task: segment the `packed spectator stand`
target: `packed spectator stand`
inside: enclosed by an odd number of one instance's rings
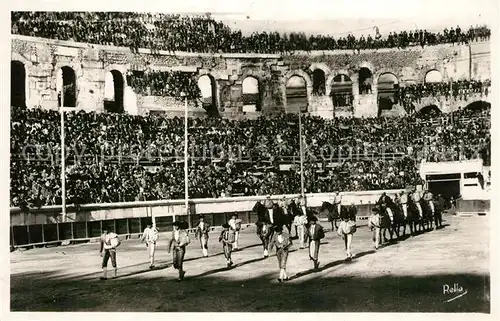
[[[394,88],[394,96],[409,112],[406,117],[365,119],[341,118],[331,120],[303,115],[305,192],[320,192],[393,189],[421,183],[417,168],[421,159],[436,160],[457,160],[482,157],[487,165],[490,161],[490,110],[461,110],[450,115],[423,115],[411,112],[412,106],[426,96],[443,96],[447,99],[464,100],[473,93],[488,94],[489,82],[459,80],[451,83],[419,84]],[[118,12],[12,12],[12,34],[106,45],[130,47],[134,52],[139,48],[173,51],[247,53],[292,53],[296,51],[347,49],[353,50],[435,45],[447,43],[466,43],[490,39],[490,30],[483,26],[471,27],[466,31],[457,26],[437,33],[422,30],[395,32],[383,37],[376,28],[373,36],[356,38],[351,35],[339,38],[298,33],[282,34],[275,32],[253,33],[247,37],[208,16],[186,17],[175,15]],[[183,147],[183,119],[81,111],[65,113],[67,155],[66,182],[67,204],[101,203],[184,198]],[[237,121],[215,118],[189,119],[189,197],[196,198],[293,193],[300,193],[300,153],[298,115],[282,115],[277,117]],[[60,131],[59,112],[50,110],[11,107],[11,205],[29,208],[61,204]],[[137,94],[188,98],[196,103],[201,94],[193,76],[186,72],[129,72],[127,81]],[[339,101],[334,105],[349,105],[353,98],[348,94]]]
[[[139,48],[147,48],[155,52],[159,50],[199,52],[254,53],[291,53],[297,51],[348,49],[352,50],[390,48],[403,48],[411,46],[425,46],[449,43],[466,43],[489,39],[491,32],[486,26],[470,26],[468,30],[463,30],[458,26],[454,26],[441,32],[431,32],[423,30],[392,32],[385,36],[381,35],[376,27],[373,34],[357,38],[350,34],[345,37],[335,38],[331,36],[313,35],[307,36],[303,33],[281,34],[277,32],[255,32],[245,37],[240,30],[233,30],[223,23],[215,20],[208,15],[191,17],[175,15],[125,12],[12,12],[11,34],[13,34],[105,45],[122,46],[128,47],[135,51]]]
[[[329,120],[313,116],[303,116],[303,126],[306,192],[328,192],[338,190],[372,190],[401,188],[419,183],[418,168],[421,159],[436,160],[457,160],[481,157],[488,163],[490,148],[490,109],[472,111],[467,109],[450,115],[439,115],[427,121],[416,116],[366,119],[344,118]],[[79,111],[66,113],[67,175],[67,204],[75,204],[166,199],[179,199],[184,197],[183,154],[183,119]],[[235,195],[262,195],[300,192],[300,157],[298,115],[289,114],[270,118],[238,121],[214,118],[189,119],[189,181],[191,198],[219,197]],[[11,109],[11,205],[33,207],[61,203],[60,164],[60,124],[58,111],[16,108]]]

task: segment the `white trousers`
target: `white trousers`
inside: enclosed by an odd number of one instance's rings
[[[153,265],[154,261],[155,251],[156,245],[157,244],[150,242],[147,243],[149,256],[150,262],[150,264]]]
[[[268,209],[269,213],[269,216],[271,224],[275,223],[274,222],[273,211],[273,209]]]
[[[240,231],[235,231],[235,241],[233,245],[234,250],[235,249],[238,249],[239,232]]]
[[[301,248],[305,247],[305,229],[304,225],[301,225],[297,226],[298,233],[300,246]]]
[[[406,219],[408,215],[408,211],[407,204],[402,204],[403,213],[405,218]]]
[[[434,214],[435,212],[434,202],[430,201],[428,203],[432,213]]]

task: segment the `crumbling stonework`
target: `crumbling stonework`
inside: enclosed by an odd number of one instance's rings
[[[329,94],[334,77],[341,74],[347,75],[353,82],[354,105],[351,112],[341,111],[342,116],[373,117],[377,115],[377,86],[380,75],[390,72],[396,76],[400,84],[404,82],[423,82],[428,71],[433,70],[439,71],[444,80],[473,79],[490,79],[490,43],[479,43],[471,45],[441,45],[423,48],[364,50],[359,53],[348,50],[309,53],[297,52],[292,55],[249,54],[161,53],[155,56],[143,48],[136,54],[128,48],[94,45],[13,35],[11,60],[23,62],[26,73],[26,106],[40,105],[46,108],[58,108],[57,74],[60,68],[67,65],[74,70],[76,77],[76,109],[104,111],[105,74],[113,69],[119,71],[124,79],[124,108],[127,113],[143,115],[153,111],[162,111],[167,116],[182,116],[184,108],[183,102],[167,97],[138,96],[127,83],[126,74],[133,70],[171,70],[194,71],[200,76],[209,75],[215,79],[217,93],[215,100],[220,114],[225,117],[238,118],[297,111],[287,107],[286,82],[291,76],[301,76],[305,81],[310,113],[326,117],[333,117],[333,104]],[[243,113],[242,82],[247,76],[258,79],[262,111]],[[372,72],[372,94],[359,95],[358,73],[363,66]],[[313,71],[320,68],[325,74],[325,95],[313,97]],[[189,105],[189,114],[202,116],[205,110]],[[405,113],[402,108],[395,106],[393,114]],[[452,111],[456,107],[447,105],[444,111]]]

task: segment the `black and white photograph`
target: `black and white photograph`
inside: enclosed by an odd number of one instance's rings
[[[2,112],[9,121],[10,171],[4,179],[9,182],[9,216],[5,215],[5,233],[9,236],[5,273],[10,282],[5,312],[228,312],[472,313],[487,316],[492,314],[492,251],[491,238],[496,228],[492,218],[492,104],[498,104],[492,44],[497,32],[498,5],[497,1],[402,1],[392,8],[383,0],[348,4],[352,12],[365,5],[375,9],[372,17],[365,7],[361,16],[335,14],[336,2],[308,1],[318,15],[301,13],[299,5],[254,1],[243,9],[201,7],[185,11],[163,9],[163,5],[128,8],[77,10],[39,4],[39,10],[23,9],[10,10],[10,32],[3,50],[10,48],[10,113]]]

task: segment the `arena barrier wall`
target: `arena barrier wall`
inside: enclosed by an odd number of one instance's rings
[[[99,237],[103,226],[107,226],[120,235],[127,237],[138,237],[146,226],[146,222],[154,217],[157,226],[160,232],[167,232],[172,230],[172,222],[180,220],[188,221],[192,227],[197,223],[199,214],[204,214],[207,222],[214,227],[219,227],[230,219],[231,214],[236,213],[244,225],[254,224],[258,219],[251,211],[256,202],[265,200],[267,196],[253,196],[210,199],[189,199],[190,215],[186,215],[184,200],[169,200],[138,202],[95,204],[87,204],[76,207],[72,205],[67,206],[67,214],[65,220],[61,214],[61,206],[48,206],[37,209],[23,210],[17,207],[10,208],[11,242],[11,247],[31,247],[29,246],[91,241]],[[384,191],[341,192],[343,205],[355,204],[358,209],[358,220],[367,219],[371,212],[371,208],[383,192],[392,197],[404,190],[388,190]],[[324,201],[332,202],[333,193],[320,193],[316,194],[306,194],[307,206],[314,209],[318,209]],[[292,195],[279,195],[271,196],[271,200],[298,198],[298,194]],[[319,216],[320,221],[327,218]]]
[[[466,216],[471,215],[484,215],[489,214],[490,210],[490,200],[466,200],[460,199],[456,201],[456,215],[462,215]]]

